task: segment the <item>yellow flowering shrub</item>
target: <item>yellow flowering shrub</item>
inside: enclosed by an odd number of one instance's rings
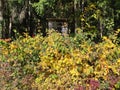
[[[102,42],[97,43],[97,44],[90,40],[85,33],[81,32],[77,34],[73,37],[67,36],[62,36],[61,34],[54,31],[50,31],[45,38],[40,35],[38,35],[33,38],[29,36],[28,37],[27,33],[25,38],[19,38],[16,40],[9,43],[3,42],[5,41],[0,41],[0,63],[1,61],[0,68],[1,66],[0,75],[1,75],[0,80],[0,87],[2,87],[6,90],[6,89],[9,90],[13,89],[18,90],[72,90],[76,89],[81,90],[81,89],[85,90],[89,90],[94,89],[94,90],[101,89],[115,89],[119,88],[120,74],[120,48],[118,44],[113,41],[114,40],[104,36]]]

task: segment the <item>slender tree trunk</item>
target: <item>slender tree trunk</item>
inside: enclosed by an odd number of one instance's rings
[[[3,15],[2,4],[2,0],[0,0],[0,38],[2,38],[2,27]]]
[[[103,36],[103,28],[102,19],[100,17],[99,21],[99,25],[100,35],[101,40]]]
[[[70,23],[69,22],[70,26],[69,24],[70,28],[70,33],[73,34],[75,33],[75,6],[74,5],[75,1],[73,1],[72,5],[73,3],[72,10],[73,18],[72,19]]]
[[[45,35],[46,37],[46,26],[47,28],[46,21],[46,16],[44,15],[41,19],[42,31],[41,31],[44,37]]]
[[[32,10],[31,6],[30,3],[31,5],[31,0],[27,0],[29,1],[25,1],[27,2],[28,12],[28,26],[27,24],[28,31],[30,36],[34,36],[34,28],[35,30],[34,25],[36,23],[33,23],[33,17],[34,19],[32,12],[31,14]]]
[[[77,2],[74,0],[74,14],[75,24],[75,28],[77,28],[77,20],[76,16],[77,6],[76,7]]]
[[[6,0],[0,0],[1,6],[2,18],[1,26],[2,24],[1,34],[2,36],[0,37],[5,38],[7,36],[5,35],[6,33],[6,12],[7,14],[6,9],[6,5],[7,7],[6,3],[7,5]]]
[[[116,16],[116,10],[115,5],[116,1],[115,0],[111,0],[111,8],[113,9],[112,13],[114,14],[112,15],[114,20],[114,30],[118,29],[117,28],[117,20],[115,16]]]
[[[102,38],[103,34],[103,26],[101,22],[100,23],[100,38]]]
[[[12,18],[10,16],[9,21],[9,34],[8,32],[9,36],[7,37],[11,38],[11,34],[12,26]]]
[[[85,13],[84,12],[84,2],[85,4],[84,0],[81,0],[81,14]],[[84,27],[84,23],[85,22],[81,21],[81,28],[83,31]],[[83,17],[82,16],[82,18],[83,18]]]
[[[10,11],[9,4],[7,0],[1,0],[2,4],[2,13],[3,17],[2,26],[2,38],[8,38],[9,36],[9,23],[10,19],[9,21],[10,15]]]
[[[28,13],[28,30],[31,35],[31,17],[30,4],[30,0],[27,1]]]

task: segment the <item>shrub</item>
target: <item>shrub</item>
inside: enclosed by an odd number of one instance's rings
[[[113,39],[104,36],[102,42],[95,44],[92,40],[88,38],[86,33],[82,32],[80,32],[73,37],[66,36],[62,36],[61,34],[54,31],[50,31],[46,37],[42,37],[41,35],[38,35],[33,38],[27,35],[26,35],[25,39],[21,37],[16,40],[9,43],[3,42],[5,41],[0,41],[0,50],[1,48],[0,57],[0,68],[1,66],[0,73],[1,77],[0,78],[1,79],[0,84],[3,89],[4,90],[9,90],[13,89],[20,90],[18,89],[25,90],[57,90],[64,90],[68,89],[73,90],[71,89],[79,90],[86,89],[90,90],[90,89],[94,90],[99,89],[114,89],[119,87],[120,74],[120,67],[119,69],[120,61],[120,48],[117,43],[114,42]]]

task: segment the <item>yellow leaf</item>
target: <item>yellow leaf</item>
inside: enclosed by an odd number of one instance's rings
[[[120,63],[120,58],[116,61],[119,63]]]
[[[83,72],[87,75],[91,74],[93,71],[93,67],[88,67],[84,69]]]

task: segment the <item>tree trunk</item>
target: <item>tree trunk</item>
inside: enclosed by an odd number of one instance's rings
[[[72,11],[73,17],[70,23],[69,22],[70,29],[70,33],[73,34],[75,33],[75,1],[73,1]]]
[[[75,28],[77,28],[77,19],[76,14],[77,8],[76,3],[77,5],[77,1],[74,0],[74,14],[75,24]]]
[[[100,18],[99,21],[99,27],[100,35],[100,39],[102,39],[103,35],[103,29],[102,18]]]
[[[2,4],[2,0],[0,0],[0,38],[2,38],[2,27],[3,15]]]
[[[2,6],[2,15],[3,19],[2,24],[2,38],[8,38],[9,36],[9,23],[10,19],[9,21],[10,14],[10,10],[9,5],[7,0],[1,0],[2,4],[1,2]]]
[[[12,26],[12,18],[10,16],[9,21],[9,31],[8,35],[9,33],[8,37],[11,38],[11,34]]]
[[[43,16],[41,19],[42,31],[41,31],[44,37],[45,35],[46,37],[46,26],[47,28],[46,21],[46,16]]]
[[[81,0],[81,14],[85,13],[84,12],[84,2],[85,4],[84,0]],[[81,28],[83,31],[84,27],[84,23],[85,22],[81,21]],[[83,18],[83,17],[82,16],[82,18]]]

